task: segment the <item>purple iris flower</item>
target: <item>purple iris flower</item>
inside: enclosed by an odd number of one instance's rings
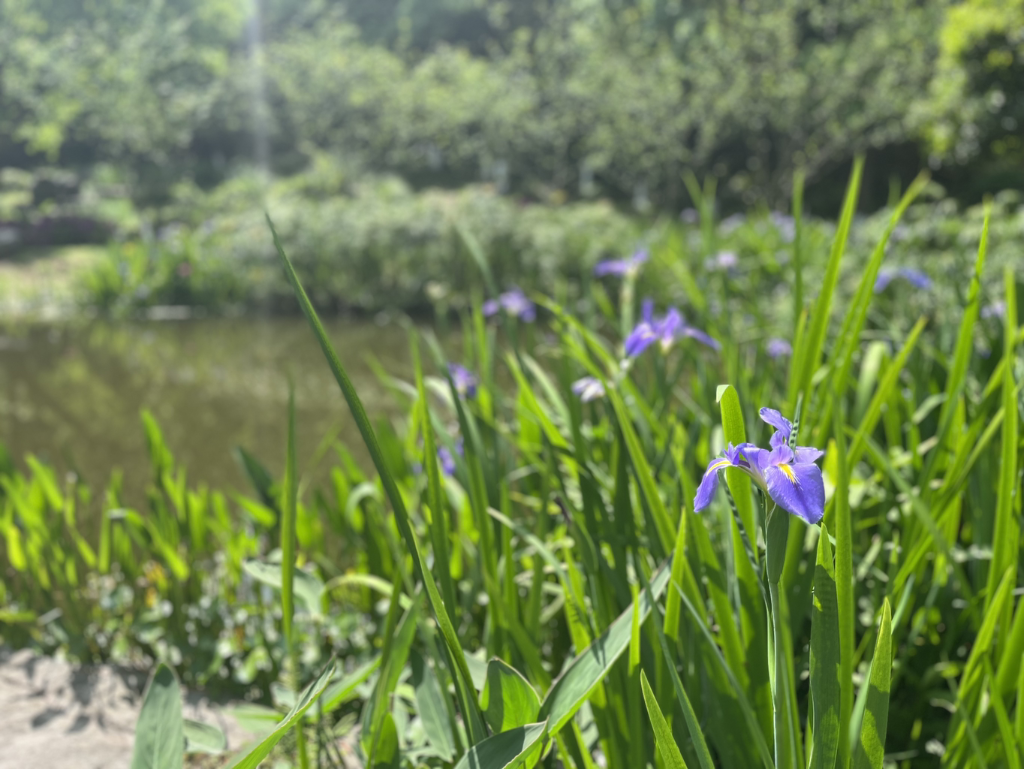
[[[764,488],[765,484],[760,472],[758,461],[758,456],[763,450],[750,443],[743,443],[737,446],[730,443],[721,457],[715,459],[710,462],[701,481],[694,499],[694,511],[699,512],[705,509],[712,501],[717,491],[719,483],[719,472],[727,468],[734,468],[739,469],[752,477],[758,485]]]
[[[456,391],[463,397],[473,399],[476,394],[478,383],[477,376],[460,364],[454,363],[448,363],[448,371],[455,386]]]
[[[787,341],[780,338],[772,338],[767,341],[766,349],[767,353],[771,358],[775,359],[792,355],[792,345]]]
[[[679,311],[671,306],[662,317],[655,317],[653,311],[653,302],[649,298],[643,302],[642,318],[625,340],[625,352],[627,357],[636,357],[654,343],[659,342],[663,352],[667,353],[677,339],[692,338],[716,350],[720,350],[720,344],[706,333],[688,325]]]
[[[594,272],[596,276],[601,277],[609,275],[627,276],[632,277],[638,273],[640,268],[649,258],[649,252],[645,249],[640,249],[628,258],[603,260],[595,265]]]
[[[575,381],[570,388],[584,403],[605,397],[605,390],[604,386],[600,380],[591,376],[585,376]]]
[[[455,455],[445,446],[440,446],[437,450],[437,455],[440,462],[442,471],[445,475],[450,477],[454,476],[456,469]],[[456,440],[455,445],[456,453],[460,456],[464,456],[464,449],[462,437]]]
[[[510,290],[501,294],[496,298],[484,302],[482,309],[484,316],[489,317],[495,315],[501,310],[526,322],[533,322],[536,317],[536,307],[517,286]]]
[[[932,284],[931,279],[922,271],[914,268],[883,269],[878,274],[874,288],[874,293],[879,293],[885,290],[892,281],[897,278],[901,278],[908,281],[913,287],[922,290],[926,290],[930,288]]]
[[[788,444],[792,433],[792,424],[776,410],[762,407],[760,414],[762,419],[777,430],[770,439],[771,450],[762,449],[748,443],[735,447],[730,444],[722,457],[712,460],[703,477],[694,500],[694,510],[698,512],[706,508],[712,500],[717,489],[719,472],[730,467],[744,471],[779,506],[810,524],[819,523],[824,514],[825,495],[821,470],[814,462],[824,454],[820,450],[808,447],[791,448]]]

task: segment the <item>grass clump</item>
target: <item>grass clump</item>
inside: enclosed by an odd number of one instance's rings
[[[35,467],[31,479],[10,472],[4,484],[5,603],[22,634],[41,634],[37,614],[65,592],[68,567],[39,548],[76,547],[75,574],[99,570],[107,536],[110,563],[158,564],[167,574],[167,599],[177,612],[197,598],[174,565],[187,553],[213,552],[251,597],[273,667],[262,699],[276,704],[264,743],[238,765],[254,767],[286,732],[294,731],[297,762],[337,763],[335,731],[359,725],[357,750],[367,766],[544,766],[837,767],[1018,765],[1024,702],[1024,608],[1020,596],[1021,328],[1012,270],[1001,271],[1001,312],[991,312],[990,218],[985,217],[956,307],[929,305],[932,288],[903,274],[879,288],[889,242],[923,182],[909,188],[869,255],[851,269],[846,257],[860,175],[854,172],[831,248],[822,252],[797,217],[790,242],[740,254],[743,273],[721,259],[710,225],[699,233],[715,271],[681,258],[682,241],[667,239],[644,264],[593,284],[588,299],[572,307],[539,293],[515,296],[479,259],[492,301],[465,310],[462,360],[447,361],[431,337],[410,339],[417,362],[413,381],[384,380],[408,414],[393,424],[372,423],[275,232],[281,263],[363,437],[376,473],[367,477],[342,457],[331,492],[295,488],[293,464],[281,485],[243,454],[256,495],[233,500],[246,517],[221,525],[190,514],[191,493],[151,438],[159,492],[172,498],[164,513],[154,493],[150,513],[91,544],[67,518],[54,525],[40,511],[66,509]],[[649,270],[677,278],[664,292],[686,302],[686,318],[642,301]],[[758,291],[757,269],[774,274],[775,286]],[[794,302],[791,290],[799,273],[807,301]],[[341,555],[327,556],[330,541],[341,541]],[[905,301],[886,295],[899,284]]]

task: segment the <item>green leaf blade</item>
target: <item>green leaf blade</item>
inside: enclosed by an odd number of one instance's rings
[[[839,615],[835,575],[827,529],[822,523],[814,575],[810,659],[810,684],[813,707],[813,738],[810,768],[815,769],[831,769],[836,765],[840,736],[840,711],[842,698],[839,629]]]
[[[869,688],[866,706],[860,732],[853,755],[852,769],[882,769],[888,717],[889,696],[891,675],[891,611],[887,598],[883,604],[880,626],[868,683]]]
[[[632,604],[585,650],[578,654],[552,686],[544,700],[538,717],[547,719],[551,734],[556,734],[578,710],[606,675],[616,661],[628,648],[631,636],[633,616]],[[653,604],[667,588],[670,572],[666,564],[651,581],[650,590],[645,592],[639,597],[640,605],[639,612],[641,621],[645,619],[653,608]]]
[[[185,741],[180,688],[174,672],[162,662],[154,672],[145,695],[137,724],[131,769],[179,769],[183,768]]]
[[[661,756],[665,769],[687,769],[687,766],[673,737],[671,728],[664,716],[650,687],[645,673],[641,670],[641,682],[643,697],[653,728],[656,746]]]
[[[522,726],[490,737],[473,746],[455,766],[455,769],[505,769],[527,755],[546,733],[547,721]]]

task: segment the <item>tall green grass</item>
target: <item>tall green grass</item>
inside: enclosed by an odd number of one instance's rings
[[[1024,610],[1020,595],[1021,341],[1013,273],[1004,275],[1002,328],[979,322],[987,242],[982,233],[963,305],[915,319],[915,301],[888,307],[873,291],[890,236],[924,181],[910,187],[868,262],[849,265],[844,256],[860,188],[856,166],[830,253],[821,260],[796,238],[793,265],[812,306],[797,301],[792,363],[766,358],[761,338],[735,338],[740,312],[763,318],[779,295],[710,296],[691,322],[715,331],[723,345],[718,354],[683,343],[666,355],[653,348],[623,371],[620,311],[599,287],[585,324],[573,309],[541,296],[549,334],[507,317],[497,332],[476,309],[463,323],[465,364],[480,377],[475,398],[462,395],[447,371],[438,345],[413,333],[414,381],[384,380],[408,411],[398,424],[373,424],[275,235],[281,262],[369,451],[377,475],[365,478],[343,459],[335,476],[334,499],[315,491],[299,499],[292,450],[282,486],[244,454],[258,498],[237,500],[263,541],[244,552],[237,585],[281,590],[259,597],[265,606],[283,608],[281,633],[271,621],[273,671],[290,686],[274,690],[283,718],[265,712],[269,734],[237,765],[254,766],[277,749],[311,765],[338,764],[330,730],[360,724],[358,749],[366,766],[544,767],[746,767],[1019,766],[1024,735]],[[188,585],[186,548],[240,547],[217,522],[169,512],[114,516],[102,527],[94,566],[84,558],[93,547],[67,518],[55,524],[47,512],[65,506],[41,465],[29,476],[5,475],[3,505],[7,621],[33,626],[31,612],[71,584],[45,555],[73,543],[84,572],[134,558],[166,568],[174,585]],[[786,515],[739,472],[726,473],[725,492],[701,515],[691,509],[704,466],[729,442],[768,443],[756,409],[778,407],[798,423],[800,445],[822,447],[828,504],[820,527]],[[673,263],[684,293],[706,279],[671,234],[655,245],[655,260]],[[154,450],[162,495],[181,496],[170,456]],[[606,397],[582,404],[570,387],[583,374],[600,378]],[[343,567],[324,555],[333,536],[345,541],[354,560]],[[139,744],[161,744],[148,707],[144,707]],[[361,648],[339,638],[338,627],[368,638]],[[452,454],[453,474],[440,472],[438,448]],[[705,244],[713,249],[714,223],[708,219]]]

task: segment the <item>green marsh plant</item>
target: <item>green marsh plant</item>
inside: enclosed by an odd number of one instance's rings
[[[356,730],[358,760],[370,767],[746,767],[1020,766],[1024,729],[1024,605],[1020,597],[1022,365],[1015,275],[1005,272],[997,314],[984,304],[988,227],[982,229],[960,305],[902,320],[919,305],[908,299],[897,321],[880,310],[887,245],[925,180],[908,187],[870,256],[849,265],[846,242],[854,228],[861,167],[856,165],[831,248],[819,258],[812,242],[794,237],[788,261],[766,253],[773,281],[799,281],[810,305],[778,291],[730,296],[729,259],[706,266],[681,258],[678,239],[652,240],[650,262],[680,277],[677,298],[691,298],[687,319],[669,309],[622,324],[621,308],[595,283],[593,303],[579,308],[496,284],[483,251],[473,256],[485,274],[490,303],[477,302],[466,312],[462,361],[447,360],[430,334],[411,332],[414,380],[380,380],[408,410],[397,423],[372,423],[276,235],[281,264],[364,440],[377,476],[363,476],[343,452],[330,497],[315,489],[298,495],[292,452],[280,486],[257,463],[248,465],[257,497],[234,500],[244,515],[265,516],[257,543],[239,561],[240,585],[260,585],[274,663],[276,712],[264,709],[265,737],[236,764],[251,767],[282,749],[302,765],[338,765],[334,732]],[[47,492],[5,475],[4,528],[7,554]],[[154,561],[170,564],[186,545],[164,535],[140,540]],[[769,329],[787,343],[768,350],[767,305],[781,302],[795,310],[788,326]],[[6,583],[11,611],[36,610],[28,579]],[[324,554],[333,536],[349,544],[354,558],[343,567]],[[693,302],[691,288],[724,286]],[[717,224],[705,221],[710,256]],[[142,719],[140,745],[154,741]]]

